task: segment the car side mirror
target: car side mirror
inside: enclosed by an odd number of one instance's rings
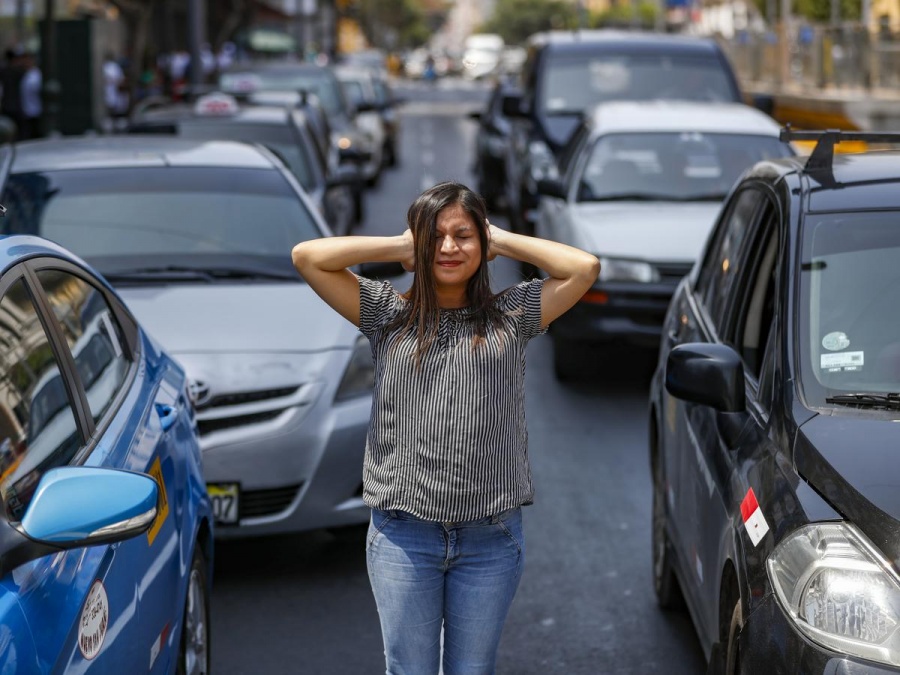
[[[722,412],[740,412],[745,410],[746,403],[743,364],[740,357],[734,349],[725,345],[700,343],[686,343],[674,347],[669,353],[666,364],[665,381],[666,390],[675,397],[689,402],[710,406]]]
[[[774,97],[770,94],[755,94],[750,97],[752,106],[764,113],[770,116],[773,116],[775,105]]]
[[[503,95],[501,105],[504,116],[515,118],[520,117],[527,117],[530,113],[524,103],[521,93],[509,93]]]
[[[355,110],[357,113],[377,111],[381,107],[374,103],[362,101],[355,103]]]
[[[477,110],[473,110],[468,113],[468,117],[473,120],[478,121],[480,122],[482,118],[482,112]]]
[[[542,178],[537,181],[537,190],[538,194],[565,200],[567,199],[567,193],[563,182],[557,178]]]
[[[0,575],[4,576],[13,569],[32,560],[58,551],[126,540],[148,531],[156,517],[159,497],[158,484],[152,477],[139,473],[95,467],[67,466],[49,470],[42,476],[20,523],[14,524],[0,518]]]
[[[349,147],[351,148],[339,148],[339,159],[341,163],[347,162],[354,163],[365,163],[371,159],[371,152],[365,151],[361,151],[355,148]]]

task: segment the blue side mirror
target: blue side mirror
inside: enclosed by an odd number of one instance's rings
[[[70,548],[126,539],[145,532],[157,515],[158,483],[147,475],[118,470],[88,467],[60,467],[44,473],[19,527],[30,539],[62,548]]]

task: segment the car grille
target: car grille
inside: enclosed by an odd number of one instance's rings
[[[277,410],[217,419],[197,419],[199,435],[203,436],[217,431],[264,422],[275,418],[282,413],[284,409]]]
[[[209,401],[197,406],[197,411],[218,407],[237,405],[262,401],[289,396],[298,391],[299,387],[287,387],[283,388],[223,394],[212,397]]]
[[[660,280],[664,282],[671,282],[677,285],[680,280],[690,272],[693,266],[691,263],[670,263],[665,262],[661,263],[653,263],[660,276]]]
[[[279,513],[288,508],[295,498],[303,484],[271,489],[247,490],[240,493],[240,519],[266,516]]]

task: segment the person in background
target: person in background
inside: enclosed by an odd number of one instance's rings
[[[19,46],[8,48],[5,52],[5,60],[0,72],[0,113],[13,121],[16,127],[17,134],[23,123],[23,115],[21,101],[21,83],[25,73],[22,63],[22,57],[25,51]]]
[[[22,57],[22,68],[24,72],[20,86],[22,121],[18,135],[18,140],[27,140],[41,137],[42,101],[42,75],[34,54],[27,51]]]
[[[488,675],[494,673],[496,654],[505,620],[523,572],[525,552],[521,507],[532,503],[534,494],[528,457],[524,398],[526,344],[578,301],[597,279],[600,262],[593,255],[563,244],[507,232],[487,223],[484,200],[460,183],[444,182],[424,191],[407,210],[407,228],[400,236],[334,236],[296,244],[291,260],[302,277],[325,302],[360,329],[370,341],[375,368],[372,410],[363,466],[363,498],[373,510],[366,544],[368,572],[380,619],[388,674],[437,674],[441,664],[446,675]],[[526,262],[546,271],[547,278],[524,281],[496,295],[491,289],[488,261],[498,256]],[[400,295],[391,284],[358,276],[347,269],[365,262],[399,262],[414,275],[410,291]]]

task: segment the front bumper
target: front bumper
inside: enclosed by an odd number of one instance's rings
[[[774,596],[770,594],[758,606],[746,621],[739,637],[741,659],[740,674],[745,675],[757,675],[761,673],[793,675],[797,673],[831,675],[886,675],[899,673],[900,669],[854,658],[831,651],[812,642],[797,629],[793,622],[784,612]]]
[[[309,410],[296,407],[287,409],[274,418],[249,426],[212,432],[201,439],[204,475],[207,483],[240,483],[238,522],[234,524],[216,523],[215,534],[218,540],[299,531],[362,523],[368,519],[369,511],[361,496],[362,467],[372,398],[365,396],[339,403],[320,401]]]
[[[651,347],[659,347],[661,328],[670,301],[676,285],[668,283],[615,283],[595,287],[585,297],[553,323],[552,329],[554,337],[573,342],[619,342]]]

